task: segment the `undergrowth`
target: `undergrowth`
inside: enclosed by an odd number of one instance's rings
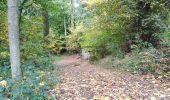
[[[52,99],[52,98],[49,94],[49,90],[54,86],[59,83],[58,77],[55,71],[55,74],[53,73],[54,67],[52,64],[53,61],[59,58],[57,57],[44,57],[35,62],[32,61],[22,64],[23,77],[22,80],[18,81],[19,82],[14,82],[11,78],[10,66],[6,66],[2,68],[0,68],[0,100],[4,100],[7,98],[11,99],[12,100],[41,100]]]
[[[170,34],[169,32],[165,32],[165,33],[160,34],[160,39],[162,40],[160,43],[159,48],[154,48],[151,44],[145,43],[143,42],[137,45],[132,45],[131,48],[131,53],[126,54],[124,58],[123,59],[117,58],[114,56],[109,56],[94,63],[98,64],[103,67],[111,69],[115,69],[115,68],[130,72],[134,74],[139,74],[144,75],[149,73],[155,76],[155,78],[159,79],[163,81],[170,81],[170,44],[169,46],[170,40]]]

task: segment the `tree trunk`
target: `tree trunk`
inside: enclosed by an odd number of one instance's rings
[[[44,36],[47,36],[49,33],[49,15],[47,10],[44,10],[43,13],[44,26]]]
[[[74,29],[74,0],[71,0],[71,30],[73,33]]]
[[[64,18],[64,31],[66,44],[65,47],[66,45],[66,50],[67,48],[67,29],[65,15]]]
[[[67,29],[65,17],[64,15],[64,28],[65,38],[66,40],[67,33]]]
[[[21,71],[20,64],[21,66],[20,60],[20,56],[19,41],[19,0],[8,0],[8,28],[9,38],[10,54],[10,59],[12,74],[12,78],[15,80],[20,80],[21,78]]]
[[[67,29],[65,15],[64,17],[64,32],[65,38],[67,41]]]

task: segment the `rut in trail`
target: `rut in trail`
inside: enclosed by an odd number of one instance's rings
[[[157,81],[150,76],[150,77],[146,78],[147,76],[132,75],[132,74],[125,72],[124,72],[117,70],[110,70],[100,67],[91,64],[86,61],[81,60],[77,55],[74,55],[70,56],[66,56],[61,58],[63,59],[55,64],[60,67],[62,69],[60,77],[61,79],[60,94],[60,100],[170,100],[170,91],[166,90],[164,86],[158,81]]]

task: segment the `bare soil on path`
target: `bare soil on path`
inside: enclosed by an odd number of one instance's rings
[[[79,59],[81,58],[77,55],[73,55],[69,56],[66,56],[62,57],[61,61],[55,63],[57,67],[58,65],[61,69],[61,73],[60,77],[61,83],[59,90],[60,99],[58,100],[170,100],[170,88],[169,88],[165,85],[152,77],[152,75],[146,75],[144,76],[140,75],[136,75],[118,70],[113,70],[105,69],[96,65],[91,64],[87,61]]]

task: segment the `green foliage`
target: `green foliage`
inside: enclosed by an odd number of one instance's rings
[[[80,46],[81,38],[82,34],[84,30],[83,31],[83,27],[82,23],[76,23],[79,25],[74,29],[70,28],[71,34],[69,34],[66,38],[66,43],[67,49],[69,52],[70,53],[80,53],[81,45]]]
[[[167,29],[167,21],[169,17],[168,13],[169,9],[169,6],[170,2],[166,0],[130,0],[126,0],[122,2],[129,8],[128,11],[129,12],[134,12],[132,13],[131,14],[131,20],[132,18],[130,25],[129,23],[129,28],[128,30],[129,34],[129,38],[132,42],[133,40],[133,44],[139,44],[143,42],[147,42],[152,44],[155,48],[156,47],[158,46],[160,41],[159,34],[163,32]]]
[[[121,56],[121,52],[119,45],[120,41],[119,39],[120,39],[123,37],[118,38],[119,35],[118,34],[116,38],[114,38],[114,34],[113,34],[109,32],[102,32],[97,31],[93,32],[85,33],[82,38],[81,45],[82,48],[89,52],[90,52],[90,53],[92,57],[92,59],[97,59],[102,58],[109,54],[111,54],[115,56]],[[119,51],[120,53],[118,53]]]
[[[156,59],[155,58],[155,54],[154,56],[151,52],[154,50],[150,49],[147,51],[140,52],[139,54],[134,53],[136,54],[134,55],[138,55],[136,56],[125,64],[124,66],[125,68],[126,69],[130,71],[136,71],[134,72],[138,71],[143,73],[154,72],[157,67],[158,66],[154,63]]]
[[[63,2],[59,1],[54,2],[50,0],[21,0],[20,10],[21,14],[20,21],[20,38],[22,62],[26,62],[29,60],[34,60],[38,59],[47,53],[51,53],[55,54],[60,53],[60,51],[64,49],[65,45],[65,39],[63,39],[64,29],[63,20],[64,22],[64,17],[65,15],[67,27],[68,25],[68,17],[66,9],[67,9],[67,5],[63,5],[68,2],[67,1]],[[1,14],[0,23],[0,66],[5,66],[9,64],[9,51],[7,31],[7,16],[6,1],[2,0],[4,1],[0,1],[1,6],[0,7],[0,16]],[[50,38],[46,37],[44,37],[43,30],[43,20],[42,15],[43,9],[46,9],[50,14],[49,19],[48,19],[50,23],[50,30],[54,30],[53,34],[56,36]],[[56,21],[58,21],[57,23],[61,23],[57,25],[56,25]],[[62,11],[63,13],[60,12]],[[59,18],[60,15],[60,20]]]
[[[170,32],[167,31],[167,32],[160,34],[160,39],[161,37],[162,42],[161,42],[163,46],[170,47]]]
[[[46,37],[45,42],[45,43],[44,47],[46,52],[52,54],[59,54],[63,52],[65,49],[66,51],[66,42],[64,37],[62,36],[51,33]]]
[[[51,59],[53,58],[45,57],[38,60],[39,63],[26,63],[22,65],[23,74],[23,78],[21,81],[17,82],[12,81],[11,79],[6,77],[6,75],[2,77],[1,76],[0,83],[2,80],[6,80],[7,82],[8,83],[4,86],[0,86],[0,98],[9,98],[13,100],[20,99],[28,99],[35,100],[50,99],[51,97],[48,92],[51,87],[59,83],[57,76],[52,72],[53,66],[51,65],[53,60]],[[8,73],[6,72],[10,72],[10,68],[6,68],[6,69],[1,72],[3,72]]]
[[[170,62],[169,49],[161,50],[157,50],[153,48],[149,48],[151,49],[146,49],[139,53],[138,54],[134,53],[131,58],[133,59],[130,59],[126,62],[118,66],[128,71],[130,71],[134,73],[139,73],[144,74],[151,73],[155,75],[155,77],[160,78],[164,78],[169,79],[169,75],[170,69],[169,64],[170,66],[169,60]]]
[[[67,51],[68,49],[70,53],[75,53],[79,52],[80,48],[79,41],[79,35],[75,33],[73,33],[68,36],[67,47]]]
[[[64,10],[59,9],[62,5],[56,2],[51,2],[51,0],[21,0],[20,10],[21,14],[20,19],[20,48],[21,54],[23,79],[19,82],[15,82],[11,80],[11,70],[9,58],[8,32],[7,21],[7,17],[6,0],[2,0],[1,2],[0,0],[0,16],[1,14],[0,21],[0,82],[3,80],[7,81],[7,85],[5,86],[1,86],[0,84],[0,100],[2,99],[3,100],[9,98],[12,100],[25,100],[29,99],[34,100],[53,99],[51,97],[50,99],[48,92],[51,87],[57,84],[58,84],[58,76],[54,76],[53,72],[54,68],[52,64],[53,60],[51,58],[52,55],[50,55],[50,58],[48,57],[50,53],[51,54],[54,54],[59,53],[61,49],[65,46],[65,38],[64,41],[61,35],[62,34],[64,34],[63,15],[67,18],[67,14],[65,13],[59,13]],[[54,37],[44,37],[43,30],[43,24],[42,11],[44,8],[49,11],[50,15],[50,30],[55,30],[54,35],[55,33]],[[56,24],[54,20],[56,20],[61,24]],[[61,19],[56,19],[59,15]],[[54,49],[52,48],[60,48],[58,49],[52,50]],[[48,48],[51,44],[52,46]],[[47,54],[47,51],[51,51],[49,52]]]
[[[4,87],[0,86],[0,98],[23,99],[28,99],[37,100],[48,99],[48,91],[55,83],[51,71],[53,69],[51,60],[47,56],[60,53],[67,49],[71,52],[76,53],[83,49],[91,54],[92,59],[98,59],[103,58],[109,55],[112,55],[119,58],[124,56],[125,51],[132,51],[132,58],[120,66],[129,71],[143,73],[141,74],[151,73],[168,79],[169,67],[170,52],[168,48],[170,45],[170,35],[169,30],[167,30],[170,6],[169,0],[89,0],[85,3],[81,2],[80,6],[75,8],[76,15],[74,13],[75,21],[75,29],[69,29],[70,23],[70,17],[69,0],[21,0],[20,11],[20,42],[22,62],[23,79],[17,83],[10,80],[11,76],[10,72],[8,39],[7,32],[8,32],[7,25],[7,7],[6,0],[1,0],[0,3],[0,74],[0,80],[7,80],[8,85]],[[49,21],[50,32],[45,38],[43,31],[43,11],[47,11],[49,15],[48,21]],[[157,50],[150,47],[158,47],[160,43],[160,40],[162,40],[161,44],[162,50]],[[64,20],[65,20],[67,29],[66,30],[68,36],[65,36]]]
[[[21,25],[22,25],[21,30],[21,51],[23,60],[28,60],[32,59],[33,60],[37,59],[37,58],[42,56],[44,54],[43,49],[43,42],[44,44],[42,29],[42,18],[40,17],[33,17],[28,19],[24,18],[23,19]]]
[[[125,52],[129,52],[137,48],[139,49],[139,51],[144,48],[148,48],[154,46],[154,47],[158,47],[160,43],[160,39],[159,34],[163,32],[167,29],[167,26],[169,6],[170,2],[168,1],[162,0],[164,1],[154,0],[113,0],[115,1],[107,0],[108,1],[102,0],[90,0],[85,4],[84,9],[84,14],[86,11],[86,16],[84,17],[85,19],[81,19],[84,25],[84,31],[83,33],[81,47],[86,50],[91,52],[92,56],[95,56],[96,58],[100,58],[110,54],[117,56],[118,52],[122,54]],[[87,17],[88,19],[87,21],[86,19]]]
[[[126,44],[127,38],[127,31],[126,29],[128,25],[127,25],[129,21],[130,20],[129,15],[126,11],[127,7],[123,5],[122,6],[121,1],[117,0],[113,1],[95,0],[91,0],[93,1],[89,1],[87,7],[89,13],[91,14],[90,17],[87,17],[91,20],[87,22],[89,23],[84,22],[85,31],[84,32],[82,38],[81,46],[84,50],[85,49],[90,52],[92,57],[95,59],[102,58],[106,56],[112,54],[110,55],[121,57],[123,56],[123,51],[125,51],[121,48]]]
[[[62,35],[60,36],[64,35],[64,19],[65,17],[66,25],[67,29],[65,30],[69,31],[69,22],[70,24],[69,15],[69,10],[68,12],[69,6],[66,4],[70,1],[66,0],[57,0],[55,4],[54,2],[52,9],[50,9],[51,15],[49,17],[50,26],[54,32],[54,34],[58,35]],[[51,8],[52,5],[49,4],[50,8]],[[67,34],[69,33],[68,31]],[[57,22],[57,26],[56,24]]]
[[[2,78],[6,78],[4,77],[9,78],[11,77],[11,67],[9,65],[9,61],[5,61],[2,63],[8,63],[6,64],[1,66],[0,71],[0,79]]]
[[[1,14],[0,23],[0,66],[4,66],[10,63],[8,63],[9,59],[9,54],[7,50],[8,50],[8,38],[7,34],[8,30],[7,23],[7,17],[5,12],[1,10],[0,11],[0,16]]]

